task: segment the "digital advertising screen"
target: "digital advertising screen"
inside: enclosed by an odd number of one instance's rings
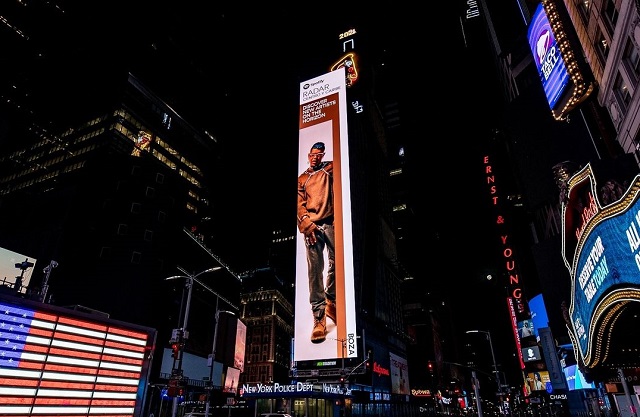
[[[345,66],[300,84],[299,130],[297,198],[296,271],[294,362],[358,357],[358,351],[355,307],[353,253],[349,161],[349,149],[347,124],[346,85]]]
[[[529,309],[531,313],[531,319],[536,336],[538,336],[538,329],[550,326],[549,325],[549,321],[545,303],[544,299],[542,294],[538,294],[530,299],[529,304]]]
[[[18,253],[2,247],[0,247],[0,280],[2,280],[2,285],[8,285],[13,288],[21,275],[20,289],[16,288],[21,293],[25,293],[30,283],[33,270],[37,261],[37,260],[32,257]],[[25,268],[23,272],[23,266],[23,264]]]
[[[517,325],[518,329],[518,332],[521,339],[527,337],[536,336],[536,334],[534,324],[532,320],[530,319],[524,319],[526,320],[519,321]]]
[[[229,367],[227,369],[223,388],[223,392],[236,394],[238,387],[238,383],[240,376],[240,370],[235,368]]]
[[[563,212],[563,255],[570,271],[572,280],[569,312],[572,328],[572,337],[577,350],[587,366],[608,350],[605,345],[609,340],[597,336],[599,329],[615,322],[616,314],[604,314],[623,299],[640,299],[640,233],[640,220],[637,214],[640,210],[639,195],[640,177],[637,176],[622,198],[604,207],[598,199],[596,180],[588,164],[570,179],[569,199]]]
[[[528,346],[530,347],[526,347],[522,348],[522,352],[524,361],[527,362],[539,361],[543,359],[540,352],[540,348],[537,346]]]
[[[596,389],[596,384],[587,382],[583,374],[576,365],[571,365],[564,368],[563,371],[567,382],[568,388],[570,391],[578,389]]]
[[[549,106],[553,110],[559,100],[565,92],[569,83],[570,77],[551,26],[542,3],[540,3],[537,8],[531,20],[528,30],[528,40]]]
[[[390,361],[391,383],[392,387],[390,391],[394,394],[409,394],[410,391],[408,365],[406,359],[400,357],[394,354],[390,353]]]
[[[244,372],[244,362],[246,342],[246,332],[247,328],[245,324],[238,318],[237,323],[235,343],[234,368],[238,368],[240,372]]]
[[[155,330],[149,329],[114,321],[100,320],[40,303],[11,300],[7,298],[0,298],[0,325],[2,336],[0,347],[0,415],[22,416],[47,415],[81,416],[100,415],[127,417],[141,416],[149,370],[151,353],[155,342]]]
[[[549,381],[549,376],[548,371],[541,371],[537,372],[532,372],[528,373],[526,379],[528,387],[532,391],[541,391],[546,390],[546,386]]]

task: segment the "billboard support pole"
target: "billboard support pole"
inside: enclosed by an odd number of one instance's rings
[[[472,369],[472,376],[474,388],[475,397],[477,410],[478,417],[483,417],[480,394],[478,384],[479,386],[479,382],[476,375],[476,371]]]
[[[185,341],[188,337],[187,327],[188,323],[191,301],[192,293],[194,282],[199,282],[196,278],[205,273],[212,272],[222,269],[222,267],[213,267],[200,272],[196,274],[190,274],[184,269],[178,266],[178,269],[186,275],[178,275],[165,278],[165,281],[179,278],[183,278],[187,280],[185,286],[188,290],[183,321],[181,332],[178,357],[177,358],[177,368],[172,369],[172,378],[174,377],[179,378],[181,384],[182,382],[182,363],[184,352]],[[177,395],[173,397],[172,411],[171,416],[176,417],[178,406],[178,397]]]
[[[206,396],[205,413],[205,417],[209,417],[211,393],[213,389],[213,373],[216,354],[217,340],[218,336],[219,322],[219,318],[221,311],[228,314],[235,315],[235,313],[228,311],[223,311],[219,310],[219,301],[220,297],[216,297],[216,312],[215,317],[216,323],[215,323],[213,343],[210,364],[209,385]]]

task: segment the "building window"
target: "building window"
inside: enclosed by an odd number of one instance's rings
[[[151,197],[150,198],[155,196],[155,189],[152,187],[147,187],[146,192],[147,193],[145,193],[147,197]]]
[[[602,31],[598,28],[596,32],[596,41],[595,48],[598,53],[602,66],[606,65],[606,62],[610,48],[610,44]]]
[[[141,211],[141,204],[139,203],[132,203],[131,208],[131,213],[135,214],[139,214]]]
[[[156,176],[156,183],[161,184],[163,184],[164,183],[165,175],[161,173],[157,173]]]
[[[587,26],[591,5],[591,1],[589,0],[576,0],[576,7],[578,11],[582,21],[585,26]]]
[[[640,76],[640,55],[638,49],[634,43],[631,39],[627,39],[623,56],[623,64],[633,82],[634,86],[636,85]]]
[[[131,263],[136,264],[140,264],[142,254],[139,252],[134,251],[132,254],[131,261]]]
[[[606,0],[604,11],[605,17],[606,17],[605,21],[610,24],[610,29],[613,34],[615,26],[616,25],[619,13],[617,9],[615,4],[615,0]]]
[[[126,224],[119,224],[117,234],[120,235],[127,235],[128,231],[128,225]]]
[[[622,111],[626,112],[628,106],[631,100],[631,94],[627,83],[623,78],[622,74],[618,73],[614,84],[613,91],[619,106]]]
[[[152,241],[153,235],[153,231],[149,230],[145,230],[144,236],[144,240],[147,241]]]
[[[162,211],[159,211],[158,214],[158,222],[161,223],[165,223],[166,221],[167,216],[166,212]]]
[[[100,252],[100,258],[105,259],[110,259],[111,255],[111,247],[102,247],[102,248]]]

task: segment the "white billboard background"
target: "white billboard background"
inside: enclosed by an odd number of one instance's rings
[[[307,278],[306,248],[302,235],[298,232],[296,242],[296,257],[298,261],[296,265],[296,276],[300,278],[296,282],[295,310],[296,314],[296,333],[294,349],[296,361],[312,360],[320,358],[334,358],[339,356],[335,343],[326,343],[310,344],[309,340],[312,332],[314,322],[309,297],[309,283]],[[300,130],[299,163],[299,174],[307,168],[307,155],[312,145],[318,141],[322,141],[326,144],[324,161],[333,161],[332,130],[332,122],[328,121]],[[328,318],[327,322],[327,340],[338,341],[337,326]],[[327,251],[324,255],[325,261],[325,268],[322,275],[326,277],[328,265]]]
[[[22,270],[14,266],[27,260],[35,265],[32,267],[28,268],[24,271],[22,285],[23,288],[21,292],[26,292],[26,288],[29,284],[37,259],[0,247],[0,273],[1,285],[6,285],[13,287],[16,281],[16,278],[22,274]]]
[[[310,339],[314,321],[309,300],[309,296],[306,251],[302,235],[298,232],[296,238],[296,287],[295,318],[294,361],[333,359],[342,357],[344,347],[344,357],[358,357],[355,309],[355,294],[353,278],[353,244],[352,240],[349,162],[349,147],[347,122],[346,86],[345,69],[341,68],[300,83],[300,104],[301,114],[307,115],[300,120],[298,175],[307,168],[309,150],[314,143],[320,141],[325,142],[325,156],[322,161],[334,161],[334,173],[338,172],[339,176],[334,177],[335,202],[341,201],[342,212],[335,212],[336,226],[341,222],[342,234],[338,235],[338,226],[336,232],[336,284],[344,288],[337,288],[337,299],[338,305],[343,290],[344,306],[337,305],[338,313],[344,312],[343,322],[346,327],[338,329],[331,320],[327,320],[327,340],[320,343],[312,343]],[[342,262],[337,261],[341,254]],[[342,320],[338,317],[339,326]]]

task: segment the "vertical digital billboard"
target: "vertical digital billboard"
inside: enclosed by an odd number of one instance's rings
[[[355,310],[352,231],[346,93],[346,79],[345,66],[300,83],[298,175],[297,207],[296,274],[294,361],[303,361],[323,359],[349,358],[358,356]]]
[[[74,416],[105,415],[117,417],[134,417],[142,414],[152,351],[155,343],[155,330],[106,319],[100,320],[89,316],[39,303],[0,298],[0,327],[3,336],[0,345],[0,415],[23,416],[43,415]]]
[[[241,371],[239,372],[244,372],[244,362],[246,342],[246,325],[238,318],[237,322],[235,344],[234,364],[233,366]]]
[[[565,92],[570,81],[570,77],[550,23],[542,3],[540,3],[535,11],[528,29],[528,40],[534,59],[537,70],[538,70],[547,101],[551,109],[554,109]]]

